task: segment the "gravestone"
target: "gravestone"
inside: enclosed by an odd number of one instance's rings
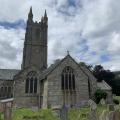
[[[103,107],[106,103],[105,98],[104,100],[103,97],[100,101],[100,103]]]
[[[88,102],[88,106],[89,105],[91,110],[93,111],[96,110],[97,106],[95,102],[94,101],[90,99]]]
[[[96,111],[97,107],[96,103],[92,100],[89,100],[88,103],[90,107],[90,111],[91,110],[88,114],[89,115],[87,115],[89,120],[98,120],[98,117]]]
[[[95,110],[90,112],[89,112],[87,116],[88,118],[88,120],[99,120],[97,114]]]
[[[33,106],[32,105],[31,110],[34,112],[38,111],[38,107],[37,106]]]
[[[102,114],[99,116],[99,120],[106,120],[106,116],[108,116],[108,112],[109,111],[103,110]]]
[[[54,116],[56,116],[60,118],[60,116],[61,106],[54,106],[53,108],[52,106],[52,111]]]
[[[60,111],[60,116],[61,120],[68,120],[68,108],[64,105],[63,105]]]
[[[120,120],[120,112],[118,111],[102,111],[104,112],[100,115],[99,120]]]
[[[109,111],[111,112],[104,110],[101,115],[100,114],[99,120],[113,120],[114,111]]]
[[[108,110],[109,111],[114,111],[114,105],[112,104],[108,104],[107,108]]]

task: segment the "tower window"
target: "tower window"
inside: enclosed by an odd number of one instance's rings
[[[73,69],[69,66],[67,66],[67,68],[66,66],[62,72],[61,79],[61,89],[64,90],[75,90],[75,77]]]
[[[27,74],[27,75],[25,89],[25,93],[37,93],[37,73],[33,71],[32,71]]]

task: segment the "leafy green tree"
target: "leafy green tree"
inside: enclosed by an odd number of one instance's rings
[[[104,66],[98,65],[96,65],[93,70],[93,73],[96,78],[97,78],[98,82],[102,82],[100,81],[104,80],[110,85],[112,85],[112,80],[113,80],[115,76],[114,73],[109,70],[106,70],[102,67]]]
[[[100,89],[97,89],[94,95],[95,95],[95,100],[97,104],[99,103],[102,98],[106,99],[107,95],[108,94],[104,91]]]

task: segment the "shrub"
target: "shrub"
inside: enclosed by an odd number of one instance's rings
[[[104,91],[100,89],[97,89],[95,93],[95,100],[97,104],[99,103],[102,98],[106,99],[107,95],[108,94]]]
[[[117,105],[119,104],[119,100],[115,99],[113,99],[113,103]]]

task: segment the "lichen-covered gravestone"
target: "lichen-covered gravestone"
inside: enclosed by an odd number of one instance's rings
[[[93,111],[94,111],[98,108],[97,107],[96,103],[92,100],[90,99],[88,102],[89,107],[90,105],[90,110]]]
[[[110,111],[114,111],[114,104],[108,104],[107,108],[109,112]]]
[[[98,120],[98,117],[96,111],[97,107],[96,103],[92,100],[89,100],[88,103],[90,107],[90,111],[91,110],[89,114],[88,112],[88,119],[91,120]]]
[[[106,105],[106,103],[105,99],[102,98],[100,101],[100,103],[102,106]]]

